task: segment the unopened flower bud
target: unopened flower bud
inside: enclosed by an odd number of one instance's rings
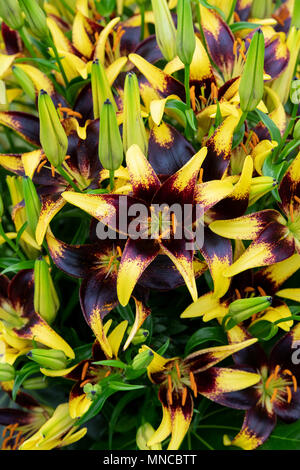
[[[140,328],[136,333],[131,342],[133,343],[131,344],[137,345],[142,343],[145,342],[149,334],[149,331],[142,328]],[[130,334],[132,330],[132,326],[127,329],[127,333]]]
[[[23,25],[24,23],[23,19],[22,12],[19,5],[18,0],[3,0],[1,1],[0,2],[0,16],[7,25],[12,29],[16,30],[20,29]]]
[[[34,184],[30,178],[26,176],[27,177],[23,177],[23,190],[25,206],[26,214],[28,223],[33,232],[35,231],[39,219],[41,204]]]
[[[295,125],[293,135],[294,139],[300,140],[300,120],[298,120]]]
[[[97,119],[100,117],[100,113],[103,105],[106,100],[109,99],[113,106],[116,112],[117,109],[109,83],[106,74],[104,67],[98,59],[95,59],[92,65],[91,72],[91,82],[92,90],[93,104],[94,118]]]
[[[134,358],[132,364],[132,368],[136,370],[146,368],[152,362],[153,358],[153,353],[150,349],[146,349],[141,352],[138,353]]]
[[[67,359],[63,351],[59,350],[49,349],[40,349],[36,348],[27,353],[27,357],[41,366],[41,367],[53,370],[58,370],[65,369],[67,364]]]
[[[14,76],[25,93],[34,101],[36,96],[34,84],[30,78],[26,73],[26,72],[19,67],[17,66],[13,66],[12,70]]]
[[[68,146],[68,139],[61,123],[56,109],[50,96],[43,90],[41,90],[38,101],[38,106],[40,122],[40,138],[41,144],[46,156],[51,164],[55,167],[61,166],[61,165],[65,158]]]
[[[46,40],[49,36],[49,30],[47,25],[46,16],[44,12],[41,8],[36,0],[19,0],[20,5],[24,13],[31,30],[35,35],[41,39]]]
[[[59,301],[51,276],[48,264],[43,258],[38,258],[40,259],[35,260],[34,269],[34,307],[36,312],[49,324],[53,322],[56,316],[59,306]]]
[[[99,159],[104,168],[111,171],[117,170],[121,166],[123,158],[123,147],[118,125],[117,120],[116,113],[110,100],[106,100],[103,105],[101,111],[100,119],[99,142]]]
[[[132,145],[137,144],[140,148],[143,154],[147,156],[148,146],[148,140],[143,120],[141,114],[140,97],[138,81],[136,76],[133,72],[126,75],[124,94],[123,129],[123,143],[125,154]]]
[[[166,0],[152,0],[152,7],[154,15],[155,23],[155,31],[157,43],[164,57],[167,61],[171,61],[176,55],[176,31],[174,23]]]
[[[243,112],[253,111],[263,98],[264,88],[264,81],[263,77],[264,73],[264,54],[265,50],[264,35],[260,29],[253,35],[247,54],[246,61],[242,75],[239,88],[240,101],[240,105]]]
[[[291,24],[297,28],[300,29],[300,4],[299,0],[295,0],[294,3],[294,7],[292,16],[292,20]]]
[[[14,380],[15,376],[15,370],[13,366],[7,363],[0,363],[0,382],[4,382]]]
[[[84,392],[91,401],[92,401],[98,398],[102,391],[102,388],[100,384],[94,384],[88,383],[84,385],[83,390]]]
[[[178,0],[177,9],[177,23],[176,46],[177,54],[184,65],[190,65],[192,61],[195,50],[196,44],[193,21],[192,15],[191,2],[190,0]]]
[[[265,310],[270,306],[272,301],[272,297],[268,296],[262,296],[260,297],[256,297],[241,299],[239,299],[231,303],[229,307],[228,319],[226,323],[226,329],[228,330],[232,328],[236,325],[250,318],[254,315]]]
[[[275,189],[278,185],[278,181],[274,178],[270,176],[262,176],[258,177],[252,178],[249,199],[249,206],[253,205],[257,200],[269,192]]]
[[[46,377],[44,376],[40,376],[36,377],[32,377],[26,380],[22,383],[22,387],[27,390],[41,390],[47,388],[49,385],[49,383]]]
[[[160,443],[151,446],[147,446],[147,443],[153,435],[155,431],[151,424],[149,423],[144,423],[144,424],[140,426],[137,432],[136,438],[136,442],[137,446],[140,450],[161,450],[162,448]]]

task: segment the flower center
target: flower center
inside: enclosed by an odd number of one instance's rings
[[[290,403],[292,399],[292,391],[297,392],[297,380],[290,370],[286,369],[282,370],[280,366],[276,365],[274,371],[269,374],[268,370],[265,366],[261,369],[260,373],[262,380],[255,388],[259,391],[260,395],[260,401],[262,405],[270,412],[272,411],[273,402],[276,400],[281,402],[285,402]]]

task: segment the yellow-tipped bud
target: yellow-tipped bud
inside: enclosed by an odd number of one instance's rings
[[[65,131],[60,121],[58,113],[50,96],[43,90],[40,91],[38,102],[38,107],[40,122],[40,138],[41,144],[46,156],[51,164],[55,167],[61,166],[61,165],[64,160],[67,153],[68,141]]]
[[[136,438],[136,442],[137,446],[140,450],[161,450],[162,448],[160,443],[156,444],[152,446],[147,446],[147,442],[150,440],[153,435],[155,431],[151,424],[149,423],[144,423],[144,424],[140,426],[137,432]]]
[[[48,349],[40,349],[36,348],[27,353],[27,357],[41,366],[41,367],[53,370],[58,370],[65,369],[67,364],[67,359],[63,351],[51,349],[47,350]]]
[[[137,144],[140,148],[143,154],[147,156],[148,148],[148,140],[143,120],[141,114],[140,97],[138,81],[136,76],[133,72],[126,75],[124,94],[123,129],[123,144],[125,154],[132,145]]]
[[[243,112],[253,111],[263,98],[264,88],[264,81],[263,77],[264,73],[264,55],[265,49],[264,36],[260,28],[253,36],[247,53],[247,57],[240,83],[239,89],[240,101],[240,105]]]
[[[103,105],[106,100],[109,99],[113,106],[116,112],[117,109],[109,83],[106,74],[104,67],[98,59],[95,59],[92,65],[91,72],[91,82],[92,90],[93,104],[94,118],[97,119],[100,117],[100,113]]]
[[[56,315],[59,308],[59,301],[51,276],[48,264],[43,258],[40,258],[35,261],[34,268],[34,307],[36,312],[39,313],[42,318],[50,324],[54,321]]]
[[[269,192],[275,189],[278,185],[278,181],[274,178],[270,176],[262,176],[253,178],[252,179],[249,198],[249,206],[253,205],[253,204],[263,196]]]
[[[192,15],[191,2],[190,0],[178,0],[177,9],[177,23],[176,46],[177,54],[184,65],[190,65],[192,61],[195,50],[196,44],[193,21]]]
[[[272,297],[266,296],[256,297],[241,299],[239,299],[231,303],[229,307],[229,313],[224,317],[226,330],[232,329],[236,325],[250,318],[254,315],[265,310],[270,306],[272,301]]]
[[[151,0],[155,21],[155,30],[157,43],[164,57],[167,61],[171,61],[176,55],[176,31],[174,23],[166,0]]]
[[[46,377],[44,376],[40,376],[36,377],[32,377],[26,380],[22,383],[22,387],[27,390],[41,390],[47,388],[49,385],[49,383]]]
[[[140,369],[147,368],[152,361],[154,357],[153,353],[150,349],[146,349],[143,351],[138,353],[134,358],[132,364],[132,368],[136,370]]]
[[[103,105],[101,110],[100,119],[99,144],[99,159],[104,168],[111,171],[117,170],[121,166],[123,158],[123,147],[118,125],[117,120],[116,113],[110,100],[106,100]]]

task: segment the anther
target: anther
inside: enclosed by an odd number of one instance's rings
[[[275,399],[277,395],[278,390],[279,389],[275,388],[272,395],[271,400],[272,403]]]
[[[89,365],[89,362],[86,362],[83,367],[82,370],[81,377],[81,381],[83,381],[85,379]]]
[[[187,396],[187,389],[188,388],[184,387],[182,395],[182,403],[181,401],[182,407],[185,405]]]
[[[181,377],[181,375],[178,363],[176,361],[175,365],[177,373],[178,378],[180,379]]]
[[[290,389],[290,387],[286,386],[287,398],[288,396],[287,402],[290,403],[292,399],[292,393]]]
[[[262,287],[258,286],[257,287],[257,288],[261,296],[266,296],[267,295],[265,291]]]

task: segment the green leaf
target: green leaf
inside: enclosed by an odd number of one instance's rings
[[[26,229],[28,225],[28,224],[27,220],[22,226],[18,232],[16,239],[16,244],[19,245],[21,237],[23,233]]]
[[[121,391],[136,390],[145,388],[145,385],[138,385],[130,384],[122,382],[116,381],[110,381],[109,384],[109,386],[112,390]]]
[[[257,23],[251,23],[242,21],[229,25],[229,26],[232,32],[234,33],[241,30],[246,29],[255,29],[260,27],[261,25]]]
[[[15,380],[14,379],[14,384],[12,392],[12,399],[15,400],[18,392],[22,384],[26,379],[32,375],[36,374],[40,370],[40,366],[37,364],[32,363],[28,363],[23,366],[24,367],[17,372]]]
[[[170,342],[170,338],[168,338],[164,345],[163,345],[158,349],[157,354],[163,355],[167,350],[169,346]]]
[[[261,120],[268,129],[270,133],[272,140],[276,140],[279,144],[281,140],[281,136],[280,131],[272,119],[266,114],[260,110],[256,109],[256,113],[257,113]]]
[[[186,345],[185,350],[185,355],[189,354],[191,351],[200,345],[208,341],[214,341],[221,344],[226,344],[226,335],[221,327],[215,326],[217,327],[204,327],[195,332],[189,339]]]
[[[127,364],[126,364],[119,360],[103,360],[101,361],[93,362],[93,364],[97,365],[101,365],[109,367],[117,367],[123,369],[127,368],[128,367]]]
[[[12,265],[8,267],[1,272],[1,274],[4,274],[8,272],[14,272],[16,273],[24,269],[32,269],[34,266],[34,260],[25,260],[27,261],[22,261]]]
[[[98,400],[95,400],[91,405],[87,412],[81,417],[77,423],[77,426],[79,426],[90,420],[95,416],[99,414],[105,403],[108,398],[115,393],[116,393],[116,390],[111,389],[107,387],[103,391]]]
[[[249,327],[249,331],[251,335],[261,340],[267,341],[268,340],[275,336],[278,331],[278,327],[272,323],[268,321],[264,320],[260,320]]]

